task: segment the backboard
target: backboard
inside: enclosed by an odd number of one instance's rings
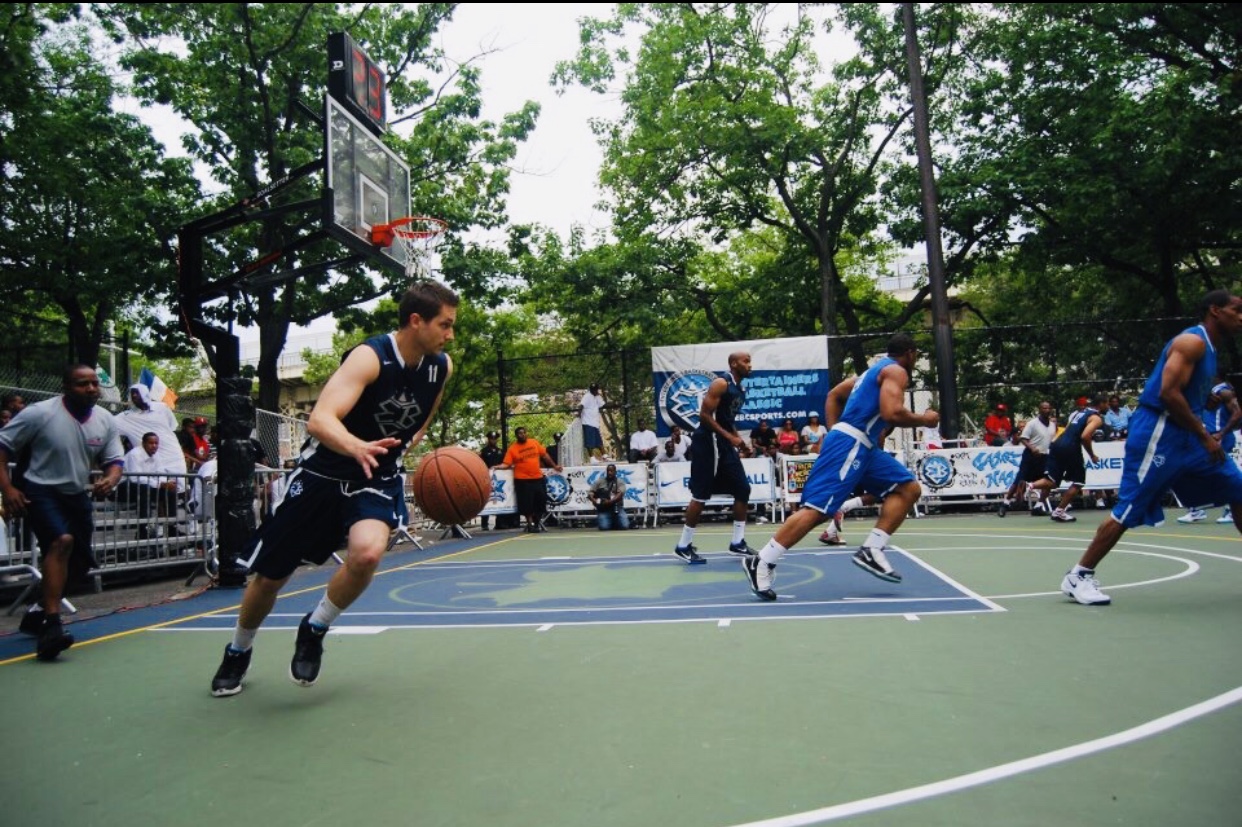
[[[384,247],[371,243],[370,227],[410,214],[410,171],[408,165],[342,106],[331,95],[325,97],[326,152],[325,227],[329,234],[354,251],[371,257],[380,264],[404,272],[406,268],[406,250],[399,244]]]

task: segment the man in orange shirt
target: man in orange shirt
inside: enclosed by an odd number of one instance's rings
[[[512,469],[514,473],[515,488],[518,510],[525,518],[527,533],[537,533],[547,530],[539,523],[546,510],[547,486],[541,467],[546,466],[560,473],[564,469],[551,458],[542,444],[528,436],[525,427],[517,427],[514,433],[516,441],[509,446],[502,462],[496,469]]]

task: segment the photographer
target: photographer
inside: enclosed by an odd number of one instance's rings
[[[590,491],[589,498],[597,512],[597,524],[600,531],[615,529],[626,530],[630,528],[628,517],[624,509],[625,486],[618,477],[615,463],[606,466],[606,474],[595,482]]]

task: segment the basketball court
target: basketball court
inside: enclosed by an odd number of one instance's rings
[[[328,637],[322,677],[314,688],[297,688],[286,676],[296,622],[321,596],[330,567],[298,574],[260,634],[244,692],[234,698],[212,699],[207,688],[235,618],[238,591],[210,591],[190,600],[71,625],[81,642],[52,665],[33,662],[27,637],[0,638],[0,679],[12,713],[42,726],[11,726],[7,799],[24,823],[195,824],[220,816],[239,824],[332,823],[715,825],[852,823],[898,825],[1230,823],[1240,802],[1233,762],[1242,731],[1242,664],[1233,656],[1242,610],[1242,560],[1233,528],[1204,524],[1130,532],[1101,571],[1114,606],[1089,608],[1067,602],[1056,587],[1092,532],[1096,515],[1086,511],[1072,527],[1016,516],[932,517],[906,522],[892,557],[905,582],[887,585],[852,567],[846,553],[803,541],[778,567],[774,604],[753,598],[723,525],[704,524],[695,539],[709,564],[687,567],[669,554],[676,529],[602,533],[581,529],[448,540],[391,556],[370,589]],[[847,521],[846,539],[859,539],[869,522]],[[757,546],[772,526],[751,526],[747,538]]]

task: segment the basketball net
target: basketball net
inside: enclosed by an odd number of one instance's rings
[[[429,263],[433,246],[447,229],[447,223],[441,219],[422,216],[413,216],[396,219],[389,223],[376,225],[371,228],[371,238],[373,243],[383,247],[396,246],[405,253],[405,273],[407,277],[418,279],[431,278]]]

